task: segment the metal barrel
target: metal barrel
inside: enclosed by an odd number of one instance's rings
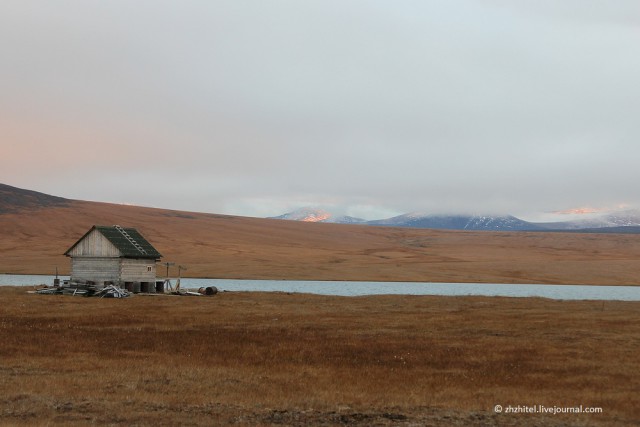
[[[156,289],[155,284],[154,282],[146,282],[147,286],[147,292],[150,293],[156,293]]]

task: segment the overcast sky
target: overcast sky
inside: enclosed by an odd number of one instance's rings
[[[351,215],[374,219],[412,211],[532,214],[582,207],[640,206],[640,3],[636,0],[469,0],[231,0],[227,1],[93,0],[0,0],[0,179],[2,183],[70,198],[249,216],[272,216],[306,205],[336,207]]]

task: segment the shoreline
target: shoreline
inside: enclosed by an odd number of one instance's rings
[[[458,282],[407,280],[391,280],[343,279],[295,279],[289,278],[283,279],[279,278],[249,277],[213,277],[209,276],[195,277],[188,276],[186,277],[181,277],[181,280],[205,280],[254,281],[277,282],[315,282],[338,283],[344,282],[351,283],[370,283],[381,284],[385,283],[396,284],[441,284],[464,285],[495,285],[499,286],[508,285],[558,286],[583,286],[640,287],[640,283],[617,283],[613,284],[595,283],[578,283],[528,282],[519,281],[507,282],[478,281]],[[0,273],[0,280],[2,275],[11,276],[39,276],[52,278],[56,275],[47,274],[29,273]],[[69,274],[58,274],[62,278],[68,278]],[[162,281],[166,278],[157,278],[156,280]],[[30,284],[25,285],[14,285],[17,286],[33,286]],[[178,278],[171,277],[172,282]],[[5,285],[0,283],[0,286],[12,286],[10,285]]]
[[[553,300],[612,301],[640,301],[640,286],[558,285],[539,284],[453,283],[389,282],[364,282],[350,281],[346,282],[326,281],[283,281],[204,279],[196,279],[182,278],[181,289],[197,293],[199,289],[210,286],[214,287],[220,292],[245,292],[278,293],[309,295],[342,296],[349,297],[375,295],[438,296],[476,296],[518,298],[544,298]],[[52,283],[20,284],[12,283],[2,284],[0,276],[0,287],[13,287],[25,289],[35,289],[45,287],[52,288]],[[147,294],[139,291],[131,292],[131,296]],[[149,295],[157,295],[152,290]],[[53,276],[44,276],[45,279]]]

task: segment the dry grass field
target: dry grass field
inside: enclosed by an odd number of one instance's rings
[[[94,224],[137,227],[164,256],[164,260],[186,265],[188,275],[194,277],[335,280],[530,283],[635,285],[640,275],[640,235],[504,232],[478,232],[444,231],[333,224],[305,223],[175,211],[92,202],[71,201],[61,206],[30,206],[16,212],[0,213],[0,273],[53,274],[57,266],[63,274],[68,273],[70,261],[61,255]]]
[[[400,296],[334,297],[279,293],[223,293],[213,297],[137,296],[122,300],[27,294],[24,288],[0,287],[0,425],[376,425],[623,426],[640,424],[640,368],[640,303],[569,301],[523,298]],[[602,414],[495,414],[495,404],[558,407],[602,407]]]

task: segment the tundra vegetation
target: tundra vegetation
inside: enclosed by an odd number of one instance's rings
[[[27,294],[26,288],[0,287],[0,425],[84,425],[88,424],[169,425],[513,425],[637,425],[640,421],[639,392],[640,302],[562,301],[533,298],[403,296],[334,297],[305,294],[228,292],[213,297],[137,296],[123,300]],[[602,414],[498,414],[493,411],[496,404],[504,406],[602,407]]]

